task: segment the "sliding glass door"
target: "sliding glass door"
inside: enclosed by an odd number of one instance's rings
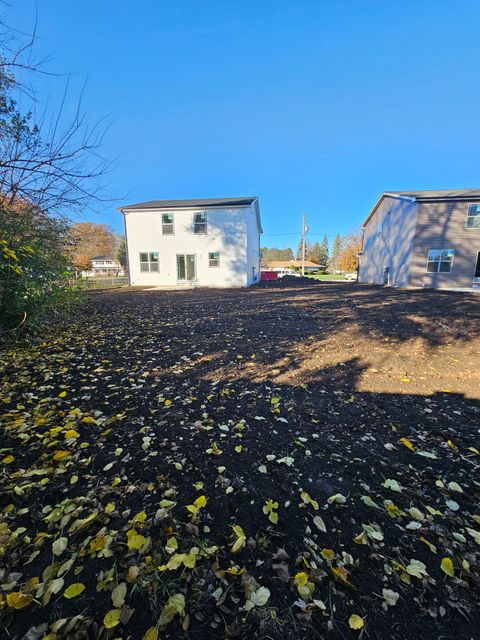
[[[196,281],[196,258],[195,254],[177,254],[177,281]]]

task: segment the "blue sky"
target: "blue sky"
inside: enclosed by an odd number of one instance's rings
[[[261,241],[268,246],[297,246],[303,211],[307,211],[312,242],[325,233],[331,238],[359,226],[382,190],[479,187],[480,41],[476,35],[480,24],[480,3],[463,0],[342,1],[312,0],[107,0],[68,2],[57,0],[19,0],[6,9],[8,24],[26,32],[32,29],[37,11],[37,57],[50,56],[46,68],[57,73],[71,73],[72,98],[87,80],[84,105],[91,123],[106,115],[110,123],[102,152],[117,161],[108,179],[108,190],[120,200],[80,216],[122,229],[118,205],[150,199],[259,195],[265,235]],[[52,106],[60,97],[65,77],[35,79],[40,105],[47,97]]]

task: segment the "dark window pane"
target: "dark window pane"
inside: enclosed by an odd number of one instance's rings
[[[195,272],[195,256],[193,255],[187,255],[186,257],[187,279],[188,280],[195,280],[196,275]]]
[[[469,228],[476,228],[474,229],[480,228],[480,213],[479,215],[473,216],[468,216],[467,219],[466,227]]]
[[[194,233],[197,234],[206,234],[206,223],[204,222],[200,222],[202,223],[195,223],[194,228]]]
[[[140,262],[148,262],[148,254],[146,253],[140,253]]]
[[[194,215],[194,221],[197,222],[206,222],[206,213],[204,212],[196,212]]]
[[[177,276],[178,280],[185,280],[186,271],[185,264],[185,256],[183,255],[177,255]]]
[[[451,271],[452,267],[452,263],[449,261],[441,261],[439,264],[439,272],[443,272],[446,273]]]
[[[173,223],[173,214],[171,213],[165,213],[163,214],[162,215],[162,222],[165,223]]]
[[[438,266],[438,262],[433,262],[429,261],[427,264],[427,271],[430,272],[437,272]]]
[[[150,262],[158,262],[158,252],[151,252],[150,255]]]
[[[153,272],[158,272],[159,270],[159,266],[158,262],[154,262],[150,263],[150,271]]]
[[[480,278],[480,252],[478,252],[477,257],[475,272],[475,278]]]
[[[141,272],[147,272],[149,271],[149,267],[148,263],[143,263],[143,261],[140,265],[140,268]]]
[[[209,253],[209,266],[212,267],[217,267],[219,266],[220,256],[219,252],[211,252],[213,253]]]

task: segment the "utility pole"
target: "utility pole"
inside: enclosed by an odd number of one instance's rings
[[[302,231],[302,276],[306,275],[305,274],[305,267],[306,247],[305,236],[308,230],[307,223],[306,213],[303,214]]]

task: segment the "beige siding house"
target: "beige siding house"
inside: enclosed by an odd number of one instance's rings
[[[363,224],[363,245],[359,260],[359,282],[430,288],[465,288],[480,287],[480,189],[398,192],[383,192]]]

